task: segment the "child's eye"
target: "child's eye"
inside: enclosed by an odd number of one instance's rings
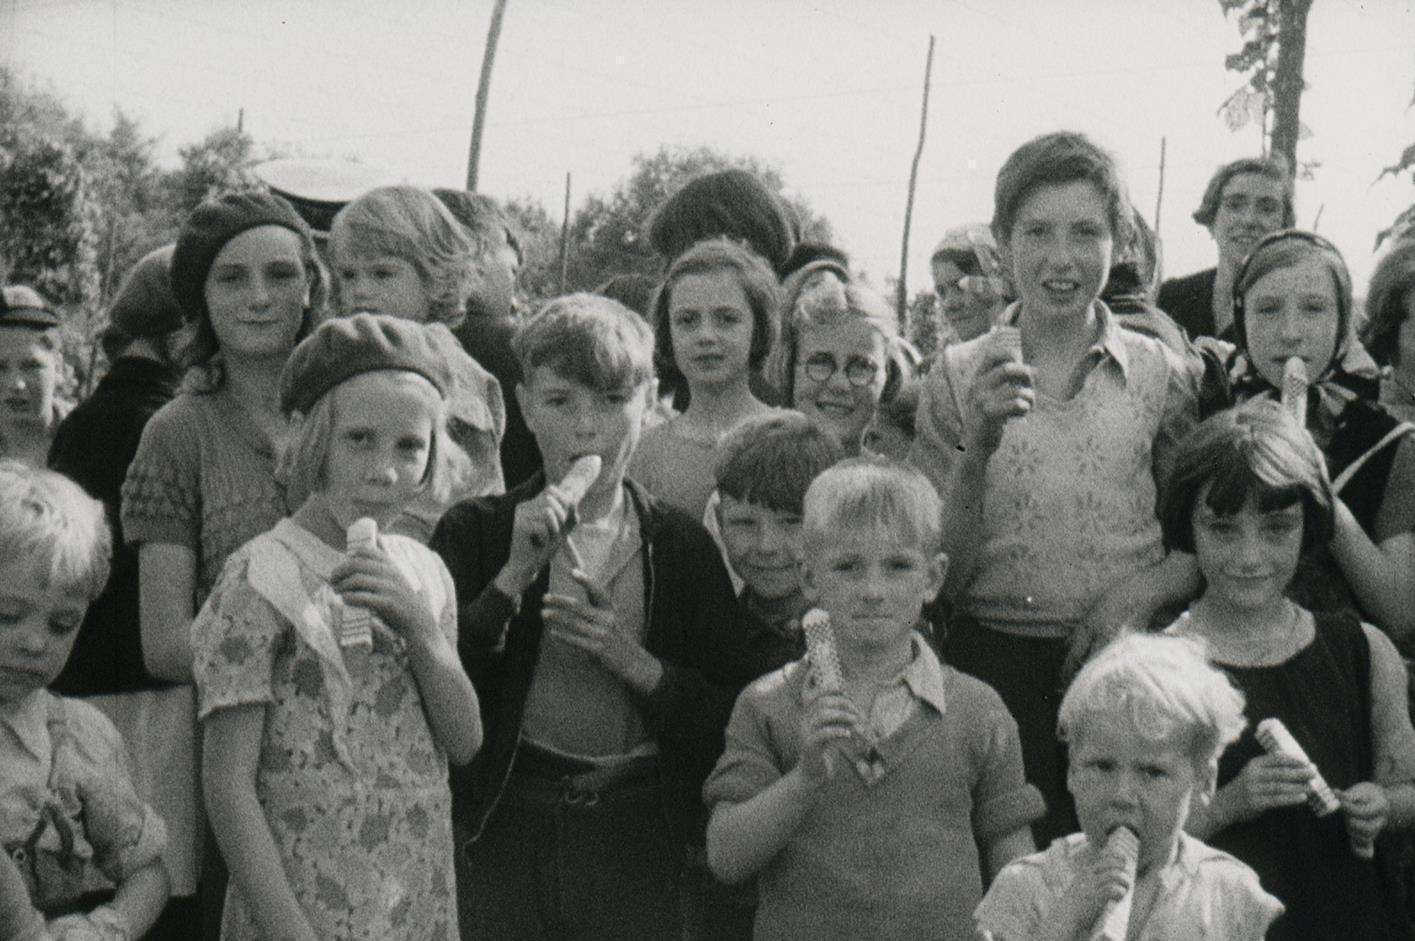
[[[82,619],[76,618],[62,618],[51,621],[49,626],[51,634],[61,637],[66,636],[76,630],[80,625]]]
[[[1142,773],[1147,777],[1153,780],[1160,780],[1169,777],[1169,773],[1167,769],[1163,767],[1155,765],[1148,765],[1141,768]]]
[[[907,558],[888,559],[886,565],[889,571],[894,572],[906,572],[913,571],[915,567],[914,560]]]
[[[687,310],[682,310],[673,312],[670,318],[671,325],[676,327],[685,328],[695,325],[698,319],[698,315],[695,311]]]
[[[623,391],[609,392],[604,394],[605,401],[617,407],[627,403],[630,397],[630,393]]]
[[[401,440],[398,445],[400,449],[405,451],[419,453],[428,449],[428,443],[422,439],[418,438],[410,438]]]

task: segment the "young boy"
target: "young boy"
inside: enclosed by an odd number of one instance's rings
[[[463,502],[446,513],[429,544],[448,562],[460,601],[460,653],[481,697],[486,744],[468,768],[453,773],[454,819],[464,851],[457,854],[464,937],[508,939],[556,936],[677,938],[681,931],[677,881],[687,838],[702,841],[701,783],[716,760],[733,694],[747,681],[742,627],[734,620],[731,588],[717,551],[701,524],[656,502],[623,475],[655,396],[651,333],[641,318],[608,298],[578,294],[555,299],[519,330],[514,344],[525,378],[515,393],[545,461],[545,471],[502,496]],[[599,456],[602,469],[578,501],[561,484],[577,458]]]
[[[59,317],[31,287],[15,285],[0,287],[0,457],[14,458],[35,467],[43,467],[55,429],[70,405],[56,396],[62,372],[62,360]]]
[[[738,605],[750,631],[747,650],[750,676],[760,676],[801,657],[806,649],[799,621],[808,607],[803,594],[800,571],[803,552],[802,514],[805,492],[813,479],[845,456],[835,436],[798,412],[780,411],[745,421],[722,439],[715,453],[716,489],[705,514],[739,590]],[[684,888],[685,939],[750,939],[756,907],[756,888],[753,882],[725,887],[710,873],[702,847],[691,847]]]
[[[715,874],[731,883],[759,873],[760,903],[755,925],[756,938],[968,938],[983,878],[1034,847],[1027,826],[1043,811],[1038,793],[1024,782],[1016,725],[993,690],[941,663],[913,628],[922,608],[942,584],[947,559],[940,552],[939,500],[928,480],[915,470],[880,459],[852,459],[823,472],[811,485],[805,497],[805,596],[829,616],[843,676],[843,690],[833,691],[823,681],[821,665],[804,658],[754,682],[740,697],[729,725],[726,750],[703,791],[713,812],[708,832],[708,860]]]
[[[1071,745],[1068,781],[1083,832],[1057,839],[1049,848],[1012,863],[999,874],[976,913],[979,935],[991,941],[1081,941],[1091,938],[1109,903],[1129,894],[1130,918],[1113,936],[1145,939],[1222,938],[1231,941],[1259,941],[1284,906],[1261,888],[1254,872],[1240,861],[1182,832],[1193,802],[1207,803],[1214,795],[1218,757],[1244,728],[1243,697],[1190,640],[1170,636],[1130,635],[1109,645],[1079,673],[1060,706],[1060,735]],[[1122,854],[1107,842],[1118,828],[1138,837],[1133,877]]]
[[[781,412],[746,421],[723,439],[716,452],[716,501],[710,504],[726,563],[741,582],[738,601],[754,627],[751,650],[754,677],[779,668],[805,653],[799,620],[807,608],[801,584],[803,498],[811,482],[822,472],[840,461],[845,454],[834,436],[798,412]]]
[[[1127,238],[1132,215],[1114,158],[1081,134],[1060,132],[1037,137],[1018,148],[999,169],[992,227],[1018,299],[1002,315],[1008,327],[944,348],[923,386],[912,460],[938,487],[945,509],[944,548],[952,558],[948,592],[955,605],[946,648],[950,664],[995,688],[1019,724],[1028,781],[1041,788],[1048,812],[1036,831],[1040,843],[1075,830],[1065,780],[1066,757],[1055,739],[1057,708],[1065,680],[1092,649],[1126,625],[1144,626],[1165,603],[1186,600],[1200,587],[1192,556],[1164,553],[1155,511],[1156,487],[1166,452],[1196,421],[1196,381],[1188,366],[1158,341],[1124,329],[1099,296],[1109,273],[1115,244]]]
[[[6,460],[0,461],[0,854],[14,864],[28,899],[20,900],[14,872],[0,873],[0,936],[31,929],[38,917],[49,919],[49,937],[142,938],[168,899],[168,879],[161,857],[167,837],[163,821],[139,799],[129,778],[127,748],[109,720],[91,704],[54,695],[46,689],[64,667],[89,601],[98,594],[107,580],[110,537],[102,506],[61,475]]]

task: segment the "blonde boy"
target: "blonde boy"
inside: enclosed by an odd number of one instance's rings
[[[916,470],[881,459],[852,459],[821,473],[806,492],[803,582],[808,600],[829,614],[844,678],[843,691],[822,691],[809,658],[797,661],[756,681],[740,696],[728,729],[726,751],[703,791],[713,813],[708,832],[708,862],[720,879],[731,882],[759,873],[760,904],[755,925],[756,938],[969,938],[971,910],[982,895],[982,878],[1033,848],[1028,826],[1043,810],[1038,792],[1024,782],[1016,725],[991,688],[942,664],[913,629],[922,608],[942,584],[947,559],[939,552],[939,500],[926,478]]]
[[[1060,706],[1059,735],[1070,745],[1068,781],[1083,832],[1056,839],[1049,848],[1012,863],[999,874],[976,913],[979,936],[992,941],[1066,941],[1090,939],[1108,903],[1130,893],[1129,937],[1142,939],[1221,938],[1233,941],[1260,939],[1284,907],[1261,887],[1254,872],[1240,861],[1183,833],[1192,802],[1213,798],[1219,754],[1244,728],[1243,697],[1221,673],[1208,665],[1200,648],[1190,640],[1170,636],[1128,635],[1109,645],[1079,673]],[[1124,860],[1106,842],[1118,828],[1127,828],[1139,839],[1133,885]]]

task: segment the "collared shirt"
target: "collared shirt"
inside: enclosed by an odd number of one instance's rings
[[[1180,831],[1174,856],[1157,874],[1160,882],[1153,905],[1141,922],[1135,941],[1261,941],[1272,921],[1284,911],[1282,903],[1262,889],[1255,873],[1241,861]],[[1040,936],[1061,900],[1069,893],[1088,862],[1091,851],[1084,833],[1056,839],[1047,849],[1014,861],[1000,872],[974,914],[977,926],[984,936],[999,941],[1022,941]]]
[[[547,629],[543,636],[524,711],[522,734],[528,741],[560,755],[602,762],[652,750],[652,740],[638,703],[622,680],[608,672],[594,657]],[[626,493],[618,519],[579,524],[570,537],[590,577],[610,596],[618,627],[642,643],[646,632],[643,551],[639,517]],[[584,590],[570,575],[572,561],[564,548],[549,563],[549,593],[583,598]]]
[[[969,612],[991,628],[1032,636],[1065,636],[1104,591],[1164,557],[1155,513],[1157,482],[1171,448],[1191,429],[1197,418],[1197,375],[1190,366],[1157,340],[1122,328],[1104,304],[1096,301],[1098,335],[1076,366],[1070,399],[1060,400],[1038,391],[1033,409],[1023,418],[1007,421],[1000,444],[987,463],[981,532],[959,561],[972,572],[963,600]],[[987,335],[945,348],[923,386],[912,460],[944,494],[955,463],[962,455],[967,419],[966,396],[990,342]],[[1014,323],[1021,308],[1014,304],[1004,316]]]
[[[15,708],[0,714],[0,847],[12,858],[36,907],[48,913],[60,910],[87,893],[119,885],[129,874],[158,860],[166,844],[166,829],[161,819],[137,797],[129,776],[127,749],[110,721],[95,707],[83,701],[65,699],[40,689]]]

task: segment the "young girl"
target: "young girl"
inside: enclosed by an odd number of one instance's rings
[[[263,192],[241,192],[209,200],[193,211],[184,224],[173,253],[170,282],[191,333],[177,356],[186,374],[182,391],[148,421],[122,489],[122,529],[138,553],[141,654],[152,677],[177,686],[158,691],[123,731],[131,737],[140,792],[166,815],[171,838],[166,862],[177,898],[194,895],[201,856],[190,631],[193,615],[207,597],[229,553],[288,514],[284,493],[274,477],[274,441],[285,432],[275,395],[282,366],[297,342],[314,327],[323,298],[323,278],[309,228],[286,202]],[[211,846],[202,880],[204,937],[214,936],[223,883],[219,857]]]
[[[848,272],[831,261],[810,263],[789,278],[785,290],[781,339],[773,355],[772,378],[794,408],[833,431],[848,456],[859,455],[881,404],[891,400],[903,384],[906,370],[898,350],[897,320],[884,299],[866,286],[850,282]]]
[[[161,855],[167,837],[163,822],[135,791],[128,772],[127,747],[111,723],[93,705],[52,694],[46,689],[66,663],[87,605],[107,581],[110,539],[103,506],[61,475],[6,460],[0,462],[0,938],[142,938],[160,912],[169,892]]]
[[[281,407],[293,420],[291,443],[280,455],[281,478],[310,494],[294,515],[235,552],[193,627],[199,709],[204,735],[203,784],[211,822],[231,871],[222,938],[376,939],[396,937],[457,938],[447,761],[468,762],[482,741],[477,698],[456,654],[456,601],[450,577],[437,556],[409,538],[382,534],[372,546],[347,547],[347,527],[366,516],[384,530],[421,490],[445,490],[447,472],[443,398],[450,382],[444,357],[420,328],[395,318],[361,315],[324,324],[294,352],[280,382]],[[374,616],[372,646],[347,645],[336,638],[359,609]]]
[[[1206,804],[1213,797],[1219,757],[1244,729],[1243,699],[1223,674],[1206,663],[1200,645],[1180,638],[1133,633],[1107,646],[1082,669],[1062,700],[1058,732],[1069,745],[1068,785],[1075,799],[1082,832],[1056,840],[1048,848],[1008,865],[998,876],[974,915],[981,935],[988,941],[1083,941],[1091,938],[1109,903],[1128,892],[1131,898],[1129,923],[1107,939],[1223,938],[1227,941],[1261,941],[1283,906],[1262,888],[1250,867],[1182,832],[1190,808]],[[1120,828],[1135,836],[1134,870],[1127,875],[1123,858],[1110,844]]]
[[[56,395],[63,372],[59,318],[32,288],[16,285],[0,288],[0,456],[10,457],[38,467],[43,466],[56,428],[71,406]]]
[[[1325,544],[1334,527],[1333,496],[1319,452],[1303,429],[1276,403],[1259,400],[1209,418],[1179,447],[1165,490],[1160,514],[1167,547],[1195,554],[1208,587],[1170,631],[1206,641],[1210,657],[1245,694],[1250,728],[1270,717],[1281,719],[1312,762],[1266,753],[1250,730],[1220,759],[1217,795],[1209,808],[1192,811],[1187,831],[1248,863],[1288,910],[1269,938],[1406,938],[1410,929],[1388,873],[1391,861],[1382,831],[1415,826],[1415,735],[1407,712],[1405,669],[1389,638],[1345,613],[1313,613],[1284,597],[1301,555]],[[1316,768],[1340,798],[1341,812],[1319,818],[1307,804],[1307,782]],[[1362,850],[1375,841],[1374,859]]]
[[[1362,332],[1363,342],[1383,372],[1380,402],[1394,416],[1404,421],[1415,422],[1415,238],[1407,237],[1393,245],[1377,266],[1371,278],[1366,297],[1367,321]]]
[[[1400,423],[1372,401],[1376,392],[1371,381],[1353,376],[1345,367],[1351,331],[1352,302],[1350,278],[1340,252],[1325,238],[1296,229],[1268,235],[1254,247],[1237,273],[1234,291],[1234,323],[1239,343],[1230,369],[1235,400],[1279,398],[1287,360],[1299,356],[1311,381],[1303,407],[1305,423],[1322,452],[1338,498],[1334,504],[1336,526],[1330,543],[1303,561],[1291,590],[1294,600],[1311,610],[1344,610],[1384,628],[1399,644],[1415,644],[1415,433],[1415,426]]]
[[[473,242],[442,203],[429,191],[401,184],[373,189],[347,205],[336,215],[331,228],[330,248],[335,274],[335,306],[340,317],[360,313],[383,314],[422,323],[449,364],[452,385],[448,394],[449,431],[455,444],[471,463],[456,458],[456,473],[447,503],[432,502],[426,492],[412,502],[396,529],[425,543],[443,510],[457,499],[505,492],[499,451],[507,420],[503,392],[496,378],[467,354],[450,330],[462,322],[477,263]]]
[[[749,250],[723,237],[700,242],[673,261],[653,303],[656,355],[660,378],[671,385],[685,380],[690,396],[686,412],[644,433],[628,474],[659,498],[687,512],[694,519],[701,518],[715,485],[712,470],[714,449],[724,435],[745,420],[773,411],[751,393],[750,378],[770,351],[777,336],[778,285],[766,262]]]

